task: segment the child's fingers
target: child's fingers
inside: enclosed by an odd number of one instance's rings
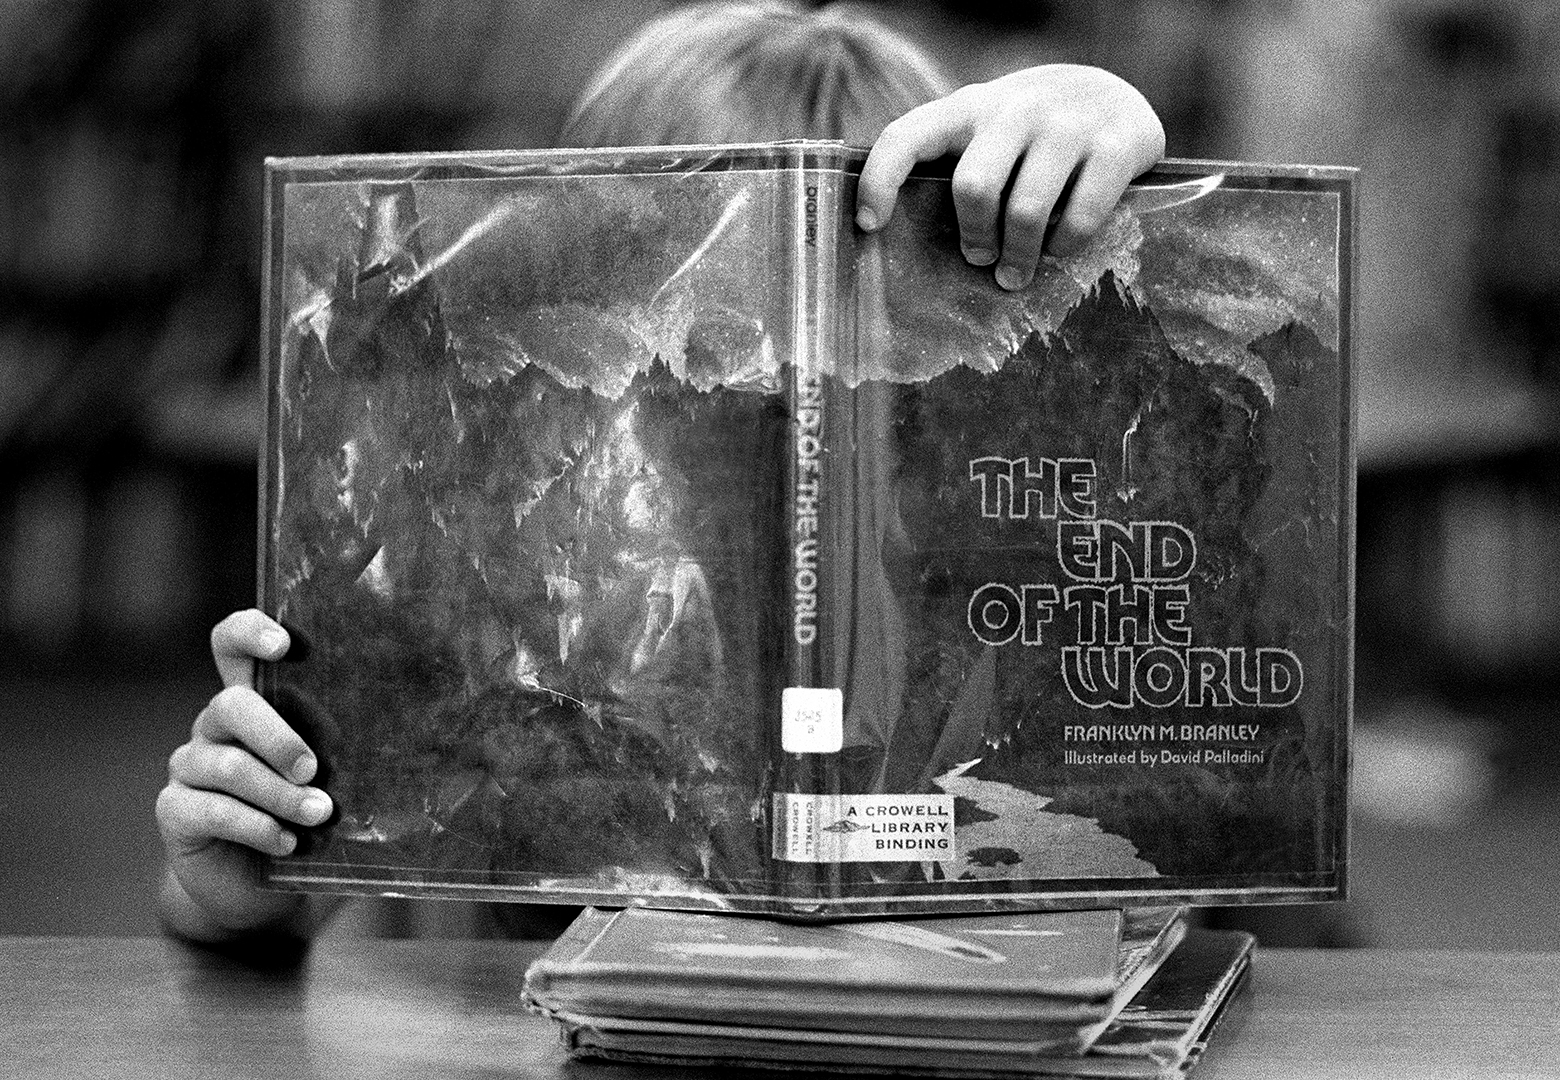
[[[211,634],[212,655],[224,686],[253,686],[255,659],[277,660],[286,654],[290,641],[289,635],[281,625],[257,609],[248,609],[228,615],[214,627]]]
[[[863,166],[858,185],[856,222],[864,231],[872,231],[882,227],[892,215],[900,188],[917,163],[962,150],[970,134],[952,108],[943,99],[915,109],[887,125],[874,143]]]
[[[316,825],[328,818],[332,808],[330,799],[323,791],[294,784],[284,779],[244,748],[231,744],[193,742],[178,747],[169,760],[170,781],[195,789],[228,794],[270,815],[305,825]]]
[[[306,783],[314,777],[318,767],[317,759],[306,743],[263,697],[247,687],[235,686],[219,692],[197,717],[192,730],[192,742],[204,741],[221,744],[236,744],[246,748],[277,773],[297,784]]]
[[[1019,167],[1003,209],[1001,255],[995,274],[998,284],[1005,289],[1018,289],[1030,284],[1046,244],[1047,232],[1059,199],[1076,164],[1076,152],[1070,144],[1056,144],[1042,140],[1029,146]]]
[[[171,783],[159,794],[156,811],[163,837],[170,851],[194,852],[206,846],[213,839],[227,841],[245,846],[266,854],[281,856],[289,854],[296,848],[297,838],[273,817],[229,795]]]
[[[998,261],[999,254],[1005,247],[1002,231],[1003,198],[1017,164],[1025,150],[1027,139],[1022,130],[1014,125],[978,133],[962,154],[952,174],[951,191],[959,226],[961,248],[967,260],[974,265],[986,266]]]
[[[1080,251],[1102,227],[1114,209],[1127,186],[1140,169],[1118,157],[1096,155],[1087,159],[1078,171],[1071,190],[1052,230],[1048,248],[1053,255],[1066,256]]]

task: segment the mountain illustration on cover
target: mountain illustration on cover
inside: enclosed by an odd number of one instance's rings
[[[843,213],[826,296],[798,295],[791,229],[797,176],[758,153],[718,152],[690,161],[542,158],[417,170],[275,165],[264,603],[307,642],[307,656],[270,669],[266,692],[319,749],[340,814],[271,872],[280,884],[559,899],[629,896],[693,907],[766,909],[775,887],[768,842],[793,588],[791,362],[815,333],[827,411],[817,655],[845,703],[839,791],[952,797],[951,846],[843,869],[842,889],[875,898],[1048,897],[1156,891],[1170,897],[1305,898],[1341,885],[1348,620],[1347,208],[1339,182],[1245,172],[1168,171],[1145,179],[1083,254],[1045,262],[1031,289],[1009,294],[960,259],[945,176],[912,180],[883,236],[854,236]],[[827,175],[838,206],[853,198],[849,168]],[[840,817],[837,830],[881,828]]]

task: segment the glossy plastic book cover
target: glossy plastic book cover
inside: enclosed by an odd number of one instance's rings
[[[599,1016],[889,1035],[905,1046],[929,1039],[998,1039],[1036,1049],[1080,1048],[1108,1023],[1150,976],[1184,931],[1180,908],[1134,909],[1132,920],[1116,909],[846,922],[817,926],[756,917],[629,908],[612,913],[588,909],[526,973],[526,998],[531,1007],[558,1017]]]
[[[272,160],[268,169],[267,406],[260,603],[296,631],[302,655],[264,671],[262,687],[317,747],[341,814],[271,871],[287,887],[777,912],[816,918],[937,911],[1336,898],[1344,885],[1352,563],[1351,230],[1354,184],[1349,170],[1171,163],[1138,181],[1088,250],[1044,263],[1029,289],[1009,293],[960,258],[946,167],[919,170],[883,233],[858,234],[850,211],[861,154],[832,144]]]

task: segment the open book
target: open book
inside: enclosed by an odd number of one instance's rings
[[[262,689],[317,748],[340,814],[269,872],[284,887],[844,916],[1025,907],[1337,899],[1344,885],[1352,565],[1351,171],[1174,162],[1140,179],[1087,251],[1043,264],[1030,288],[1006,293],[960,257],[946,166],[917,170],[884,231],[865,236],[851,225],[860,152],[826,144],[285,159],[269,162],[261,601],[304,645],[262,674]]]

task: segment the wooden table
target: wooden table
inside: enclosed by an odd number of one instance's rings
[[[683,1075],[680,1071],[566,1063],[550,1024],[521,1010],[519,1002],[523,971],[543,946],[530,942],[322,941],[296,969],[267,972],[157,938],[0,938],[0,1076],[24,1078],[197,1078],[203,1080],[481,1077],[529,1077],[620,1080]],[[1258,950],[1250,991],[1221,1028],[1196,1080],[1247,1078],[1436,1078],[1560,1077],[1560,953]]]

